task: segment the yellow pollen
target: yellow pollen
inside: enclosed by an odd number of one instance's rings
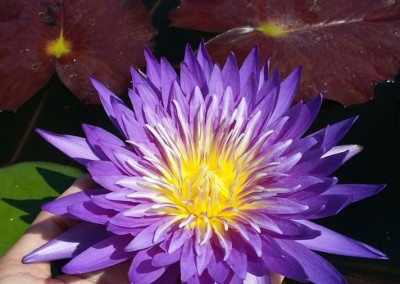
[[[255,29],[257,30],[268,36],[273,37],[281,37],[286,35],[289,31],[282,26],[275,23],[269,22],[262,22],[260,26]]]
[[[46,53],[51,56],[53,56],[57,58],[59,58],[68,54],[72,51],[71,48],[71,42],[65,39],[63,33],[63,32],[62,28],[60,34],[58,38],[47,42],[46,47]]]
[[[229,217],[234,211],[225,210],[228,208],[233,208],[237,205],[237,196],[240,192],[242,183],[247,177],[246,173],[239,174],[232,161],[228,160],[223,160],[215,154],[211,155],[200,160],[194,159],[189,160],[187,164],[183,164],[179,174],[181,177],[182,183],[177,179],[168,181],[181,190],[181,198],[174,198],[175,204],[179,204],[182,209],[181,214],[191,214],[196,218],[196,222],[191,223],[192,228],[196,226],[202,230],[206,228],[207,223],[214,223],[214,219],[222,216]]]

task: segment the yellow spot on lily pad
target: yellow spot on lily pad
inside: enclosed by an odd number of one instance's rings
[[[71,48],[71,42],[65,39],[62,31],[61,31],[59,36],[57,39],[49,41],[46,46],[46,53],[51,56],[53,56],[57,58],[59,58],[70,53],[72,51]]]
[[[278,24],[269,22],[264,22],[255,30],[257,30],[268,36],[275,37],[280,37],[286,35],[288,32],[288,30]]]

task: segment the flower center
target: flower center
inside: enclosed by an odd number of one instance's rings
[[[224,208],[231,206],[234,196],[234,192],[238,182],[235,171],[230,163],[219,163],[214,159],[209,159],[211,160],[199,165],[188,165],[182,170],[183,182],[181,185],[183,200],[182,204],[186,209],[187,211],[197,216],[205,215],[209,218],[218,216]]]

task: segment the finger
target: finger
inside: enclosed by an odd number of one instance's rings
[[[284,276],[278,274],[273,272],[270,272],[270,280],[271,284],[278,284],[282,283],[282,282],[284,278]]]

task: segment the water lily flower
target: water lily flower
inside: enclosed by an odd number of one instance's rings
[[[68,135],[60,135],[38,130],[43,137],[66,154],[86,166],[99,188],[88,190],[47,203],[42,209],[57,215],[79,219],[81,223],[27,255],[22,261],[26,263],[71,258],[62,269],[64,273],[79,274],[105,268],[127,260],[132,260],[128,275],[131,283],[270,283],[270,271],[299,281],[321,283],[346,283],[337,270],[314,251],[359,257],[385,259],[383,253],[367,245],[339,234],[309,220],[334,215],[351,203],[375,194],[382,189],[382,185],[338,184],[337,178],[328,176],[342,164],[362,149],[358,145],[335,146],[350,128],[355,119],[351,118],[327,127],[310,135],[303,136],[318,113],[322,99],[320,95],[306,103],[300,102],[291,108],[299,83],[300,67],[281,82],[278,71],[270,73],[268,62],[260,68],[257,48],[253,49],[239,69],[232,53],[223,67],[211,62],[204,45],[200,45],[197,57],[188,46],[178,75],[164,57],[159,62],[146,50],[147,76],[132,68],[133,89],[129,91],[133,111],[100,82],[92,79],[107,114],[121,134],[122,139],[96,126],[84,125],[85,138]]]
[[[128,87],[130,78],[126,71],[131,65],[141,68],[144,64],[142,50],[154,35],[150,25],[150,19],[141,1],[136,0],[130,1],[108,0],[86,1],[71,1],[49,0],[37,1],[16,0],[0,2],[0,64],[2,68],[0,79],[0,110],[15,110],[46,84],[55,72],[67,88],[77,96],[84,103],[98,103],[98,97],[89,80],[89,75],[94,75],[118,94],[122,93]],[[21,77],[25,78],[23,84],[17,84]]]

